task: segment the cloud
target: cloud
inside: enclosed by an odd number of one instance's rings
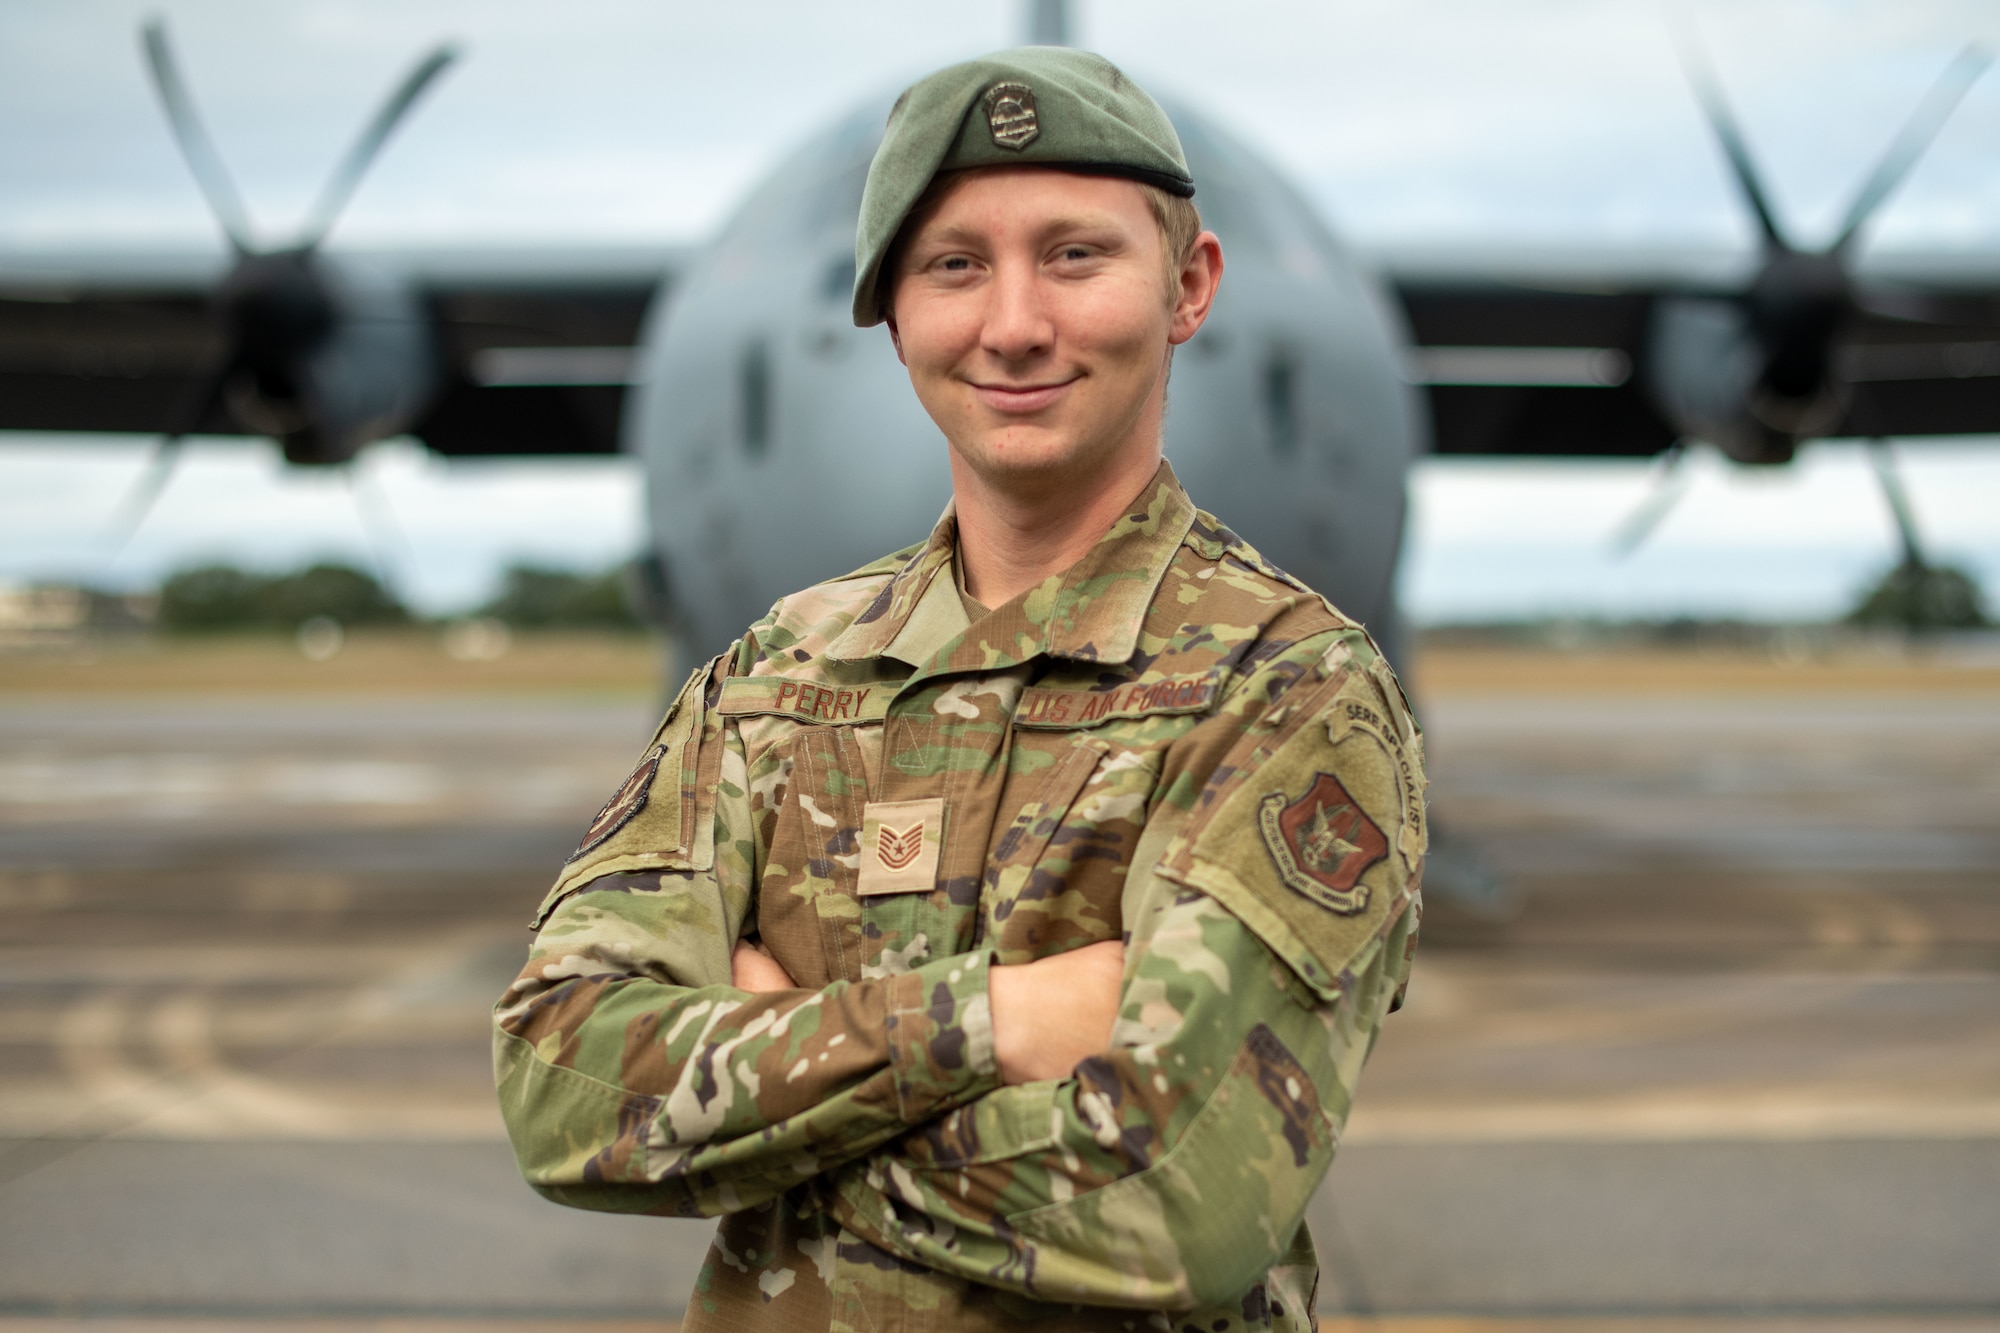
[[[392,142],[336,233],[340,244],[667,241],[708,235],[779,156],[856,104],[938,64],[1017,39],[1020,7],[963,0],[874,0],[847,6],[780,0],[725,6],[662,5],[653,0],[574,0],[558,8],[516,0],[180,0],[171,10],[175,36],[200,105],[264,235],[287,235],[378,98],[419,53],[446,36],[465,41],[468,58],[434,89]],[[1097,0],[1077,6],[1082,39],[1256,143],[1361,243],[1542,244],[1616,251],[1657,244],[1748,247],[1751,233],[1651,0],[1238,0]],[[1599,605],[1652,596],[1725,602],[1756,562],[1821,573],[1768,576],[1789,607],[1820,607],[1888,548],[1888,527],[1858,454],[1814,449],[1792,470],[1755,476],[1698,459],[1692,494],[1625,572],[1597,573],[1604,532],[1644,490],[1644,466],[1429,463],[1417,473],[1417,522],[1408,585],[1420,612],[1477,587],[1484,604],[1522,606],[1536,585]],[[0,9],[0,247],[217,245],[217,232],[175,151],[142,73],[135,32],[155,0],[15,0]],[[1826,235],[1874,159],[1952,53],[1969,38],[2000,46],[2000,8],[1980,0],[1885,5],[1829,0],[1701,0],[1690,9],[1793,234],[1809,242]],[[589,564],[620,558],[639,541],[639,480],[628,462],[451,465],[394,445],[370,455],[366,471],[410,537],[404,575],[416,599],[437,608],[476,600],[511,555]],[[204,443],[113,575],[138,582],[205,553],[276,565],[326,551],[371,558],[354,500],[335,476],[283,472],[266,445]],[[14,436],[0,442],[0,576],[102,573],[102,526],[142,461],[144,444]],[[1876,246],[1959,249],[2000,246],[2000,72],[1972,92],[1873,233]],[[1909,450],[1916,503],[1939,544],[1993,563],[1989,515],[2000,510],[1994,449]]]
[[[876,0],[847,7],[779,0],[722,8],[586,0],[562,6],[466,0],[323,0],[278,6],[246,0],[190,0],[173,8],[176,40],[207,118],[260,223],[275,237],[295,222],[370,109],[419,52],[446,36],[465,41],[468,56],[416,110],[357,199],[342,236],[375,244],[440,236],[688,240],[717,226],[749,181],[833,116],[931,66],[1017,39],[1020,6],[940,0]],[[1077,5],[1082,39],[1244,132],[1361,240],[1448,236],[1744,243],[1747,225],[1676,62],[1659,8],[1649,0],[1349,0],[1335,4],[1290,0],[1100,0]],[[134,33],[151,0],[84,5],[18,0],[0,11],[0,244],[213,235],[141,74]],[[1689,7],[1782,209],[1805,238],[1825,234],[1882,148],[1954,51],[1971,38],[2000,44],[2000,8],[1960,0],[1871,6],[1828,0],[1709,1]],[[2000,240],[2000,74],[1977,86],[1880,226],[1884,245]]]

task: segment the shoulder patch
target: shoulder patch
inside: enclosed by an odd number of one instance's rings
[[[1340,915],[1352,915],[1366,909],[1370,890],[1360,882],[1363,873],[1388,853],[1388,842],[1380,827],[1332,773],[1316,771],[1310,788],[1294,799],[1284,790],[1267,793],[1257,808],[1260,831],[1283,882],[1294,891]]]
[[[569,864],[601,844],[626,824],[645,807],[650,790],[666,751],[665,745],[655,744],[614,795],[593,819],[578,847],[564,863]]]
[[[1338,998],[1416,896],[1425,849],[1421,764],[1384,714],[1394,711],[1369,672],[1348,662],[1318,683],[1302,681],[1266,715],[1266,724],[1242,735],[1199,798],[1194,815],[1162,857],[1158,873],[1214,897],[1258,936],[1322,1001]]]

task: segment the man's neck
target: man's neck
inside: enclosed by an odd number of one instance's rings
[[[1123,451],[1095,476],[1084,480],[1010,485],[977,475],[954,454],[952,464],[961,569],[965,590],[979,605],[998,607],[1080,560],[1145,490],[1159,471],[1161,452],[1156,443],[1150,449]]]

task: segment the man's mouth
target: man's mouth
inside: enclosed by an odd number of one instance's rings
[[[972,387],[983,404],[992,410],[1010,414],[1023,414],[1038,411],[1056,402],[1076,381],[1074,377],[1063,381],[1037,384],[973,383]]]

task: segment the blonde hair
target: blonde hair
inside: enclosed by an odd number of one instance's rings
[[[1154,185],[1139,183],[1154,218],[1160,229],[1164,243],[1166,295],[1170,309],[1180,298],[1182,273],[1191,257],[1203,228],[1199,211],[1191,198],[1174,195]]]

